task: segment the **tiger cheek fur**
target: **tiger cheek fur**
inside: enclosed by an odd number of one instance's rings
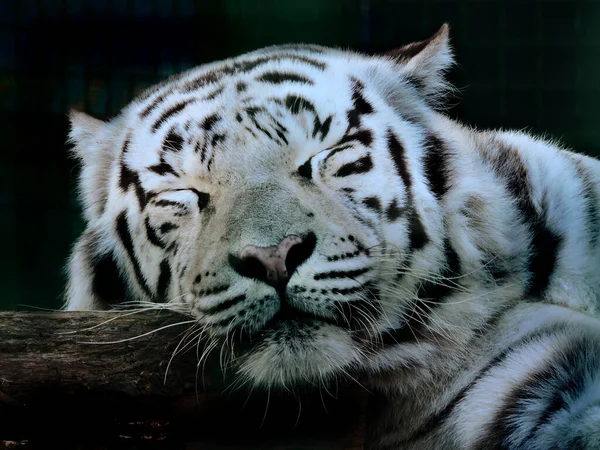
[[[591,448],[600,440],[600,387],[600,325],[596,317],[600,310],[600,163],[521,133],[474,131],[437,112],[448,88],[442,75],[452,64],[447,25],[428,40],[407,45],[386,56],[372,56],[308,45],[272,47],[191,70],[149,89],[107,124],[73,111],[71,141],[82,164],[80,188],[87,228],[75,246],[68,266],[67,309],[104,309],[116,304],[159,302],[194,316],[209,348],[224,344],[241,382],[266,388],[322,383],[357,372],[382,396],[371,417],[369,448],[551,448],[584,409],[586,417],[564,441]]]

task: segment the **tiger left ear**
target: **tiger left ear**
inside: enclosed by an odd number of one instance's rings
[[[453,65],[454,60],[449,40],[449,26],[446,22],[434,35],[425,40],[409,44],[387,53],[399,66],[407,81],[415,86],[425,96],[437,100],[447,91],[448,87],[443,74]]]

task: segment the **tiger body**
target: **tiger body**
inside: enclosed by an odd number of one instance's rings
[[[446,26],[429,40],[405,46],[389,56],[374,57],[315,46],[278,46],[194,69],[151,88],[108,124],[73,112],[71,139],[83,164],[80,185],[87,228],[74,247],[69,266],[67,309],[104,309],[122,301],[168,302],[194,316],[205,329],[203,338],[216,345],[227,341],[240,383],[267,388],[326,383],[351,373],[363,378],[374,393],[373,409],[369,415],[369,449],[600,448],[600,162],[523,133],[474,130],[436,111],[447,88],[442,74],[452,63]]]

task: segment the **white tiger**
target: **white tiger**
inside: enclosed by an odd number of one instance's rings
[[[126,300],[176,303],[206,327],[206,339],[219,342],[230,337],[238,376],[253,386],[272,387],[324,382],[353,373],[367,379],[377,405],[369,415],[368,449],[599,449],[600,442],[600,162],[522,133],[473,130],[438,112],[448,88],[443,75],[453,62],[446,24],[434,36],[381,57],[308,45],[275,46],[190,70],[151,88],[107,124],[79,112],[71,112],[71,141],[82,164],[80,187],[87,228],[76,244],[70,259],[67,310],[101,309]]]

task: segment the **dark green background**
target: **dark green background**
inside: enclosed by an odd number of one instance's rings
[[[600,154],[600,130],[597,109],[600,99],[600,1],[590,0],[569,1],[367,0],[174,1],[93,0],[81,1],[0,0],[0,136],[1,154],[0,193],[2,250],[0,290],[0,309],[13,309],[31,305],[50,308],[59,307],[64,280],[64,266],[70,245],[83,228],[73,187],[78,167],[66,157],[66,113],[71,105],[103,118],[116,113],[139,89],[189,66],[238,54],[265,45],[298,41],[353,48],[370,52],[383,51],[433,34],[443,22],[449,22],[458,65],[449,76],[462,91],[461,102],[450,110],[453,117],[483,127],[524,128],[559,139],[566,145],[589,154]]]

